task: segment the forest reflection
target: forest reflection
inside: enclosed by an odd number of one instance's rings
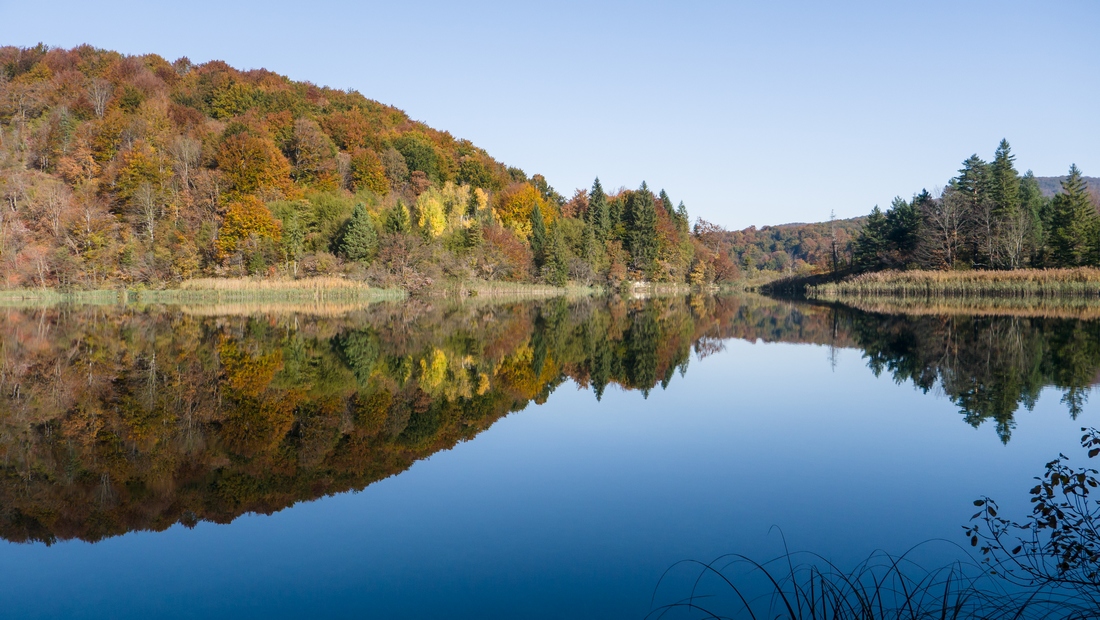
[[[758,297],[694,297],[643,300],[612,299],[459,306],[426,302],[375,305],[347,312],[259,312],[239,316],[185,308],[61,308],[2,311],[0,324],[0,536],[11,541],[97,540],[135,530],[163,530],[177,523],[228,522],[247,512],[271,513],[299,502],[366,486],[407,469],[413,462],[472,438],[509,413],[546,400],[555,388],[570,380],[600,398],[610,385],[647,394],[686,373],[693,351],[698,359],[720,351],[728,338],[814,344],[861,349],[875,374],[886,372],[925,391],[942,390],[973,426],[990,419],[1007,442],[1017,408],[1033,406],[1043,386],[1057,386],[1071,414],[1078,414],[1100,368],[1100,322],[1058,318],[908,316],[778,302]]]

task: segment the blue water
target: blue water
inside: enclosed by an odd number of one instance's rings
[[[961,530],[973,511],[972,500],[983,494],[997,497],[1005,510],[1023,514],[1030,481],[1051,458],[1074,447],[1081,425],[1094,424],[1096,406],[1090,402],[1080,420],[1071,420],[1056,391],[1047,388],[1034,411],[1018,413],[1012,440],[1004,446],[988,424],[976,429],[964,424],[950,401],[872,374],[858,350],[842,350],[832,359],[828,348],[812,345],[768,344],[729,340],[723,352],[692,361],[688,372],[648,395],[610,388],[601,402],[569,382],[557,389],[547,402],[510,415],[470,441],[416,463],[409,470],[359,491],[300,504],[268,516],[248,514],[227,525],[206,523],[154,533],[132,533],[95,543],[0,544],[0,616],[14,618],[642,618],[650,610],[651,596],[663,572],[675,561],[737,552],[764,559],[783,551],[780,531],[791,549],[817,551],[840,565],[853,564],[877,548],[897,552],[933,537],[964,543]]]

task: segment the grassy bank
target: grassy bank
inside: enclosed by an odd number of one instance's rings
[[[67,303],[86,305],[146,305],[153,304],[176,305],[291,304],[321,305],[335,303],[365,303],[400,300],[406,298],[406,293],[398,289],[382,289],[339,278],[319,278],[296,280],[257,280],[246,278],[226,279],[201,279],[185,281],[177,289],[117,289],[82,291],[60,291],[52,289],[21,289],[0,291],[0,305],[9,307],[54,305]]]
[[[533,300],[560,297],[576,298],[601,295],[607,292],[604,288],[596,286],[586,286],[573,284],[561,287],[547,285],[509,282],[494,282],[477,280],[457,282],[435,290],[430,293],[461,298],[472,297],[496,301]]]
[[[1057,318],[1083,320],[1100,320],[1100,298],[1078,297],[951,297],[929,298],[868,296],[864,297],[850,297],[836,301],[844,306],[867,312],[887,314],[901,314],[913,316],[930,315],[1003,316],[1034,318]]]
[[[1006,271],[888,271],[869,273],[849,277],[836,282],[808,282],[805,287],[805,296],[816,299],[844,301],[880,298],[887,299],[932,300],[958,298],[1037,300],[1054,299],[1089,299],[1100,298],[1100,269],[1092,268],[1071,269],[1026,269]]]
[[[329,314],[375,302],[403,300],[410,296],[406,290],[376,288],[359,281],[333,277],[290,280],[239,278],[209,278],[184,281],[176,288],[161,289],[127,288],[80,291],[63,291],[46,288],[0,290],[0,307],[36,307],[63,304],[96,305],[158,305],[185,306],[195,313],[226,312],[233,314],[261,312],[275,307],[301,312]],[[500,303],[563,297],[573,299],[620,293],[640,298],[682,295],[700,292],[699,288],[687,284],[635,282],[616,288],[575,284],[559,287],[542,284],[480,281],[452,281],[416,291],[416,297]],[[732,285],[704,289],[706,293],[741,292],[754,288],[752,282],[742,281]]]

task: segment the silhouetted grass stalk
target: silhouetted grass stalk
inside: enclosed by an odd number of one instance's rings
[[[993,620],[1053,618],[1070,619],[1095,618],[1095,608],[1070,594],[1041,588],[1019,588],[988,573],[980,563],[971,560],[957,561],[935,570],[926,570],[908,558],[920,545],[899,557],[877,551],[850,571],[841,570],[823,557],[808,553],[789,553],[762,563],[742,555],[727,555],[708,563],[687,560],[669,569],[656,588],[649,618],[683,617],[698,618],[734,618],[804,620],[895,620],[983,618]],[[697,572],[692,589],[669,603],[656,604],[663,583],[673,569],[690,566]],[[809,562],[795,561],[806,556]]]

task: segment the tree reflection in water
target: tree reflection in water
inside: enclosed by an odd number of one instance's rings
[[[234,314],[197,308],[61,308],[3,311],[0,327],[0,536],[13,541],[97,540],[135,530],[163,530],[176,523],[227,522],[247,512],[271,513],[301,501],[354,489],[403,471],[416,461],[470,439],[507,414],[546,400],[554,389],[569,380],[601,397],[610,386],[647,393],[686,372],[692,351],[700,358],[718,352],[729,338],[861,348],[875,374],[885,371],[926,391],[940,388],[975,426],[990,418],[1006,442],[1019,406],[1032,407],[1044,385],[1062,389],[1071,414],[1077,415],[1100,366],[1100,322],[1067,319],[888,315],[824,306],[795,305],[756,297],[693,297],[647,300],[589,300],[458,306],[415,301],[336,312]]]

